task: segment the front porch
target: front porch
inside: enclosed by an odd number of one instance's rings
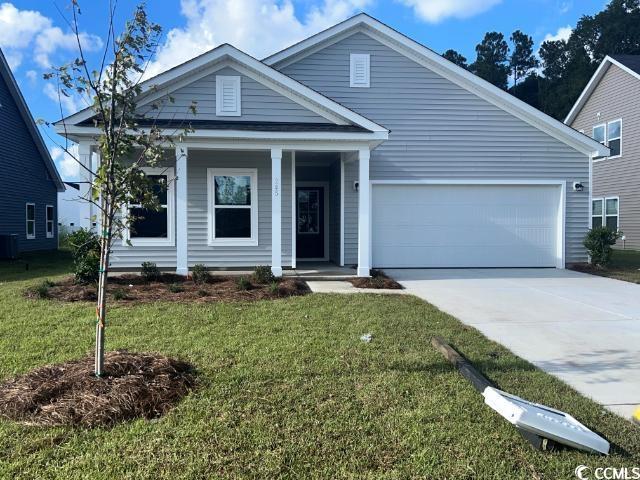
[[[121,240],[117,240],[112,251],[112,266],[114,270],[136,271],[144,261],[155,262],[161,269],[187,275],[194,265],[203,264],[214,272],[221,271],[233,274],[251,270],[257,265],[269,265],[275,276],[300,276],[310,279],[326,278],[341,279],[356,276],[370,276],[369,180],[370,144],[302,142],[268,148],[263,144],[247,143],[234,148],[228,142],[208,142],[182,143],[167,153],[166,160],[150,172],[155,176],[167,176],[166,228],[143,228],[142,220]],[[99,161],[92,149],[81,148],[89,166]],[[89,210],[85,217],[94,218],[96,211]]]
[[[330,277],[368,276],[370,271],[369,180],[369,145],[333,150],[330,144],[291,148],[252,149],[242,151],[183,145],[176,149],[176,273],[186,274],[193,265],[200,263],[212,268],[270,265],[275,276],[292,275],[318,278]],[[251,216],[250,239],[234,238],[216,226],[221,213],[232,208],[225,203],[220,208],[216,203],[221,179],[237,178],[248,173],[253,175],[251,202]],[[206,244],[201,217],[206,212]],[[234,231],[238,220],[230,219],[229,231]],[[340,267],[356,266],[349,270]]]

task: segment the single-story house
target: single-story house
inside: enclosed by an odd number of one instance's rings
[[[0,50],[0,176],[2,183],[0,190],[0,240],[1,249],[0,258],[9,255],[7,245],[14,240],[18,252],[58,249],[57,194],[65,189],[54,163],[33,119],[3,53]]]
[[[145,82],[137,104],[142,118],[168,131],[189,123],[194,130],[168,154],[165,164],[146,173],[169,184],[160,212],[147,212],[113,249],[113,268],[136,269],[145,260],[184,274],[196,263],[213,268],[233,268],[269,264],[276,275],[307,260],[357,266],[357,275],[368,276],[372,267],[562,267],[588,259],[581,242],[589,227],[589,158],[608,154],[608,148],[544,114],[454,64],[420,44],[367,15],[362,13],[260,61],[226,43]],[[58,123],[58,131],[79,144],[81,158],[89,166],[95,161],[96,130],[92,123],[93,110],[85,109]],[[170,93],[173,99],[154,111],[151,105]],[[195,116],[189,109],[193,101],[198,102]],[[88,204],[84,219],[92,217]],[[152,110],[153,120],[144,115]]]

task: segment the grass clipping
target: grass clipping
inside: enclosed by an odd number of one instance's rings
[[[100,378],[94,376],[94,356],[61,364],[42,367],[12,379],[0,386],[0,416],[29,425],[46,426],[79,426],[88,427],[111,426],[119,422],[140,418],[150,419],[159,417],[166,413],[183,397],[195,387],[195,376],[193,367],[189,363],[156,354],[113,351],[105,355],[105,375]]]

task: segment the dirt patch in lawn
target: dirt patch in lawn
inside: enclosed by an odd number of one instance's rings
[[[105,354],[105,376],[99,377],[94,376],[94,356],[61,364],[42,367],[8,381],[0,386],[0,416],[29,425],[46,426],[58,426],[65,425],[89,427],[110,426],[119,422],[140,418],[150,419],[162,416],[197,385],[194,368],[187,362],[156,354],[115,351]]]
[[[354,278],[349,280],[356,288],[375,289],[403,289],[402,285],[393,279],[387,276],[383,271],[377,270],[371,270],[371,278]]]
[[[156,281],[146,281],[141,275],[123,275],[109,278],[107,289],[108,299],[117,303],[141,303],[162,301],[179,302],[254,301],[290,297],[311,293],[307,285],[303,280],[286,278],[275,282],[264,284],[256,282],[251,276],[241,277],[212,276],[205,283],[196,283],[187,277],[165,273]],[[30,298],[47,298],[70,302],[81,301],[95,301],[97,297],[95,285],[77,285],[71,277],[57,282],[46,282],[26,290],[26,295]]]

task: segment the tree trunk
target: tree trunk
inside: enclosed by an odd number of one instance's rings
[[[98,284],[98,295],[96,313],[96,335],[95,366],[94,371],[96,376],[101,377],[104,373],[105,339],[106,313],[106,291],[108,280],[108,275],[112,225],[110,220],[111,216],[109,209],[110,202],[104,200],[101,202],[102,208],[101,221],[99,226],[100,230],[100,247],[101,245]]]

